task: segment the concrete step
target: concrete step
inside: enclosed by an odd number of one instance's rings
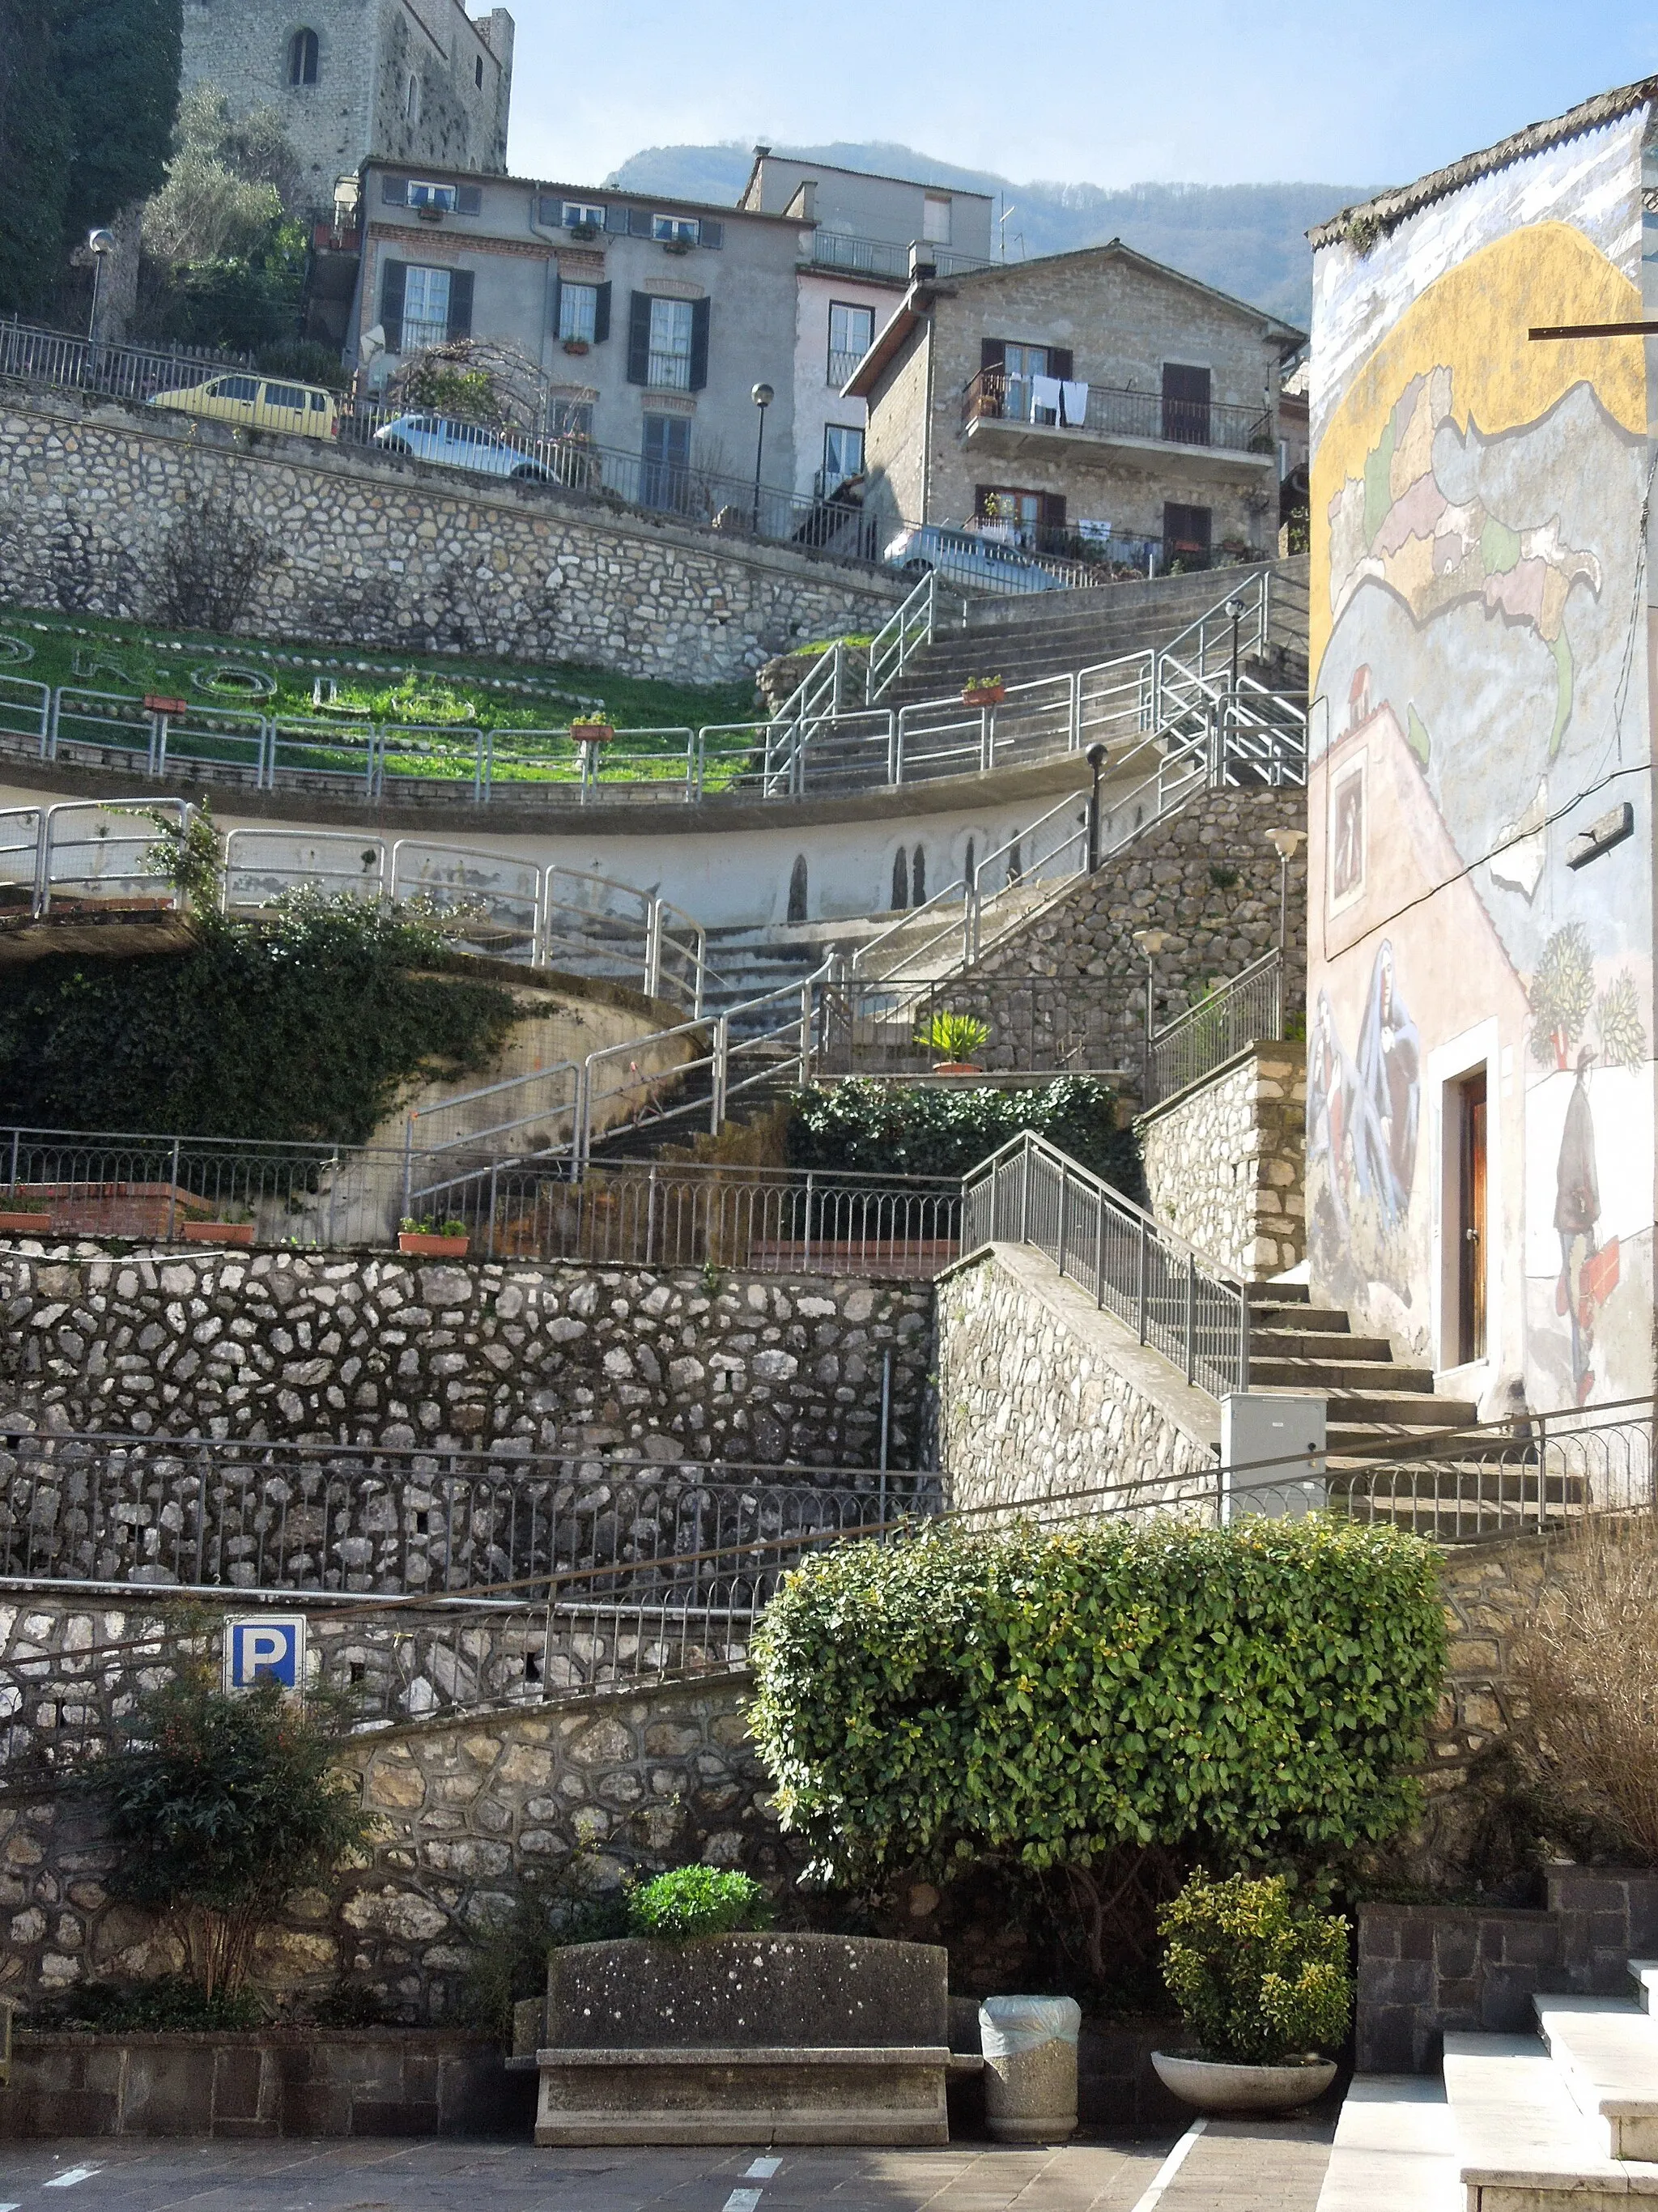
[[[1451,2116],[1442,2081],[1415,2075],[1356,2076],[1343,2105],[1315,2212],[1461,2212],[1464,2203]]]
[[[1333,1437],[1338,1424],[1350,1429],[1358,1425],[1409,1433],[1451,1430],[1471,1424],[1477,1410],[1471,1402],[1389,1389],[1333,1388],[1327,1393],[1327,1425]],[[1310,1395],[1320,1386],[1299,1385],[1294,1394],[1267,1387],[1262,1395]]]
[[[1283,1282],[1269,1280],[1253,1283],[1247,1286],[1247,1294],[1252,1309],[1277,1306],[1305,1308],[1309,1304],[1310,1293],[1306,1282]]]
[[[1252,1310],[1250,1340],[1253,1351],[1258,1348],[1263,1357],[1291,1358],[1302,1362],[1326,1358],[1339,1362],[1393,1363],[1393,1349],[1388,1339],[1360,1336],[1322,1326],[1327,1317],[1308,1311],[1308,1326],[1283,1325],[1278,1316],[1260,1322]]]
[[[1593,2129],[1600,2148],[1612,2158],[1627,2160],[1658,2161],[1658,2024],[1631,2000],[1583,1995],[1539,1996],[1533,1999],[1542,2040],[1578,2107]]]
[[[1273,1348],[1261,1349],[1253,1338],[1250,1349],[1251,1388],[1279,1387],[1309,1394],[1384,1386],[1388,1389],[1431,1395],[1435,1379],[1430,1370],[1396,1368],[1380,1357],[1370,1360],[1338,1361],[1327,1357],[1310,1358],[1282,1356]]]
[[[1559,2071],[1538,2040],[1532,2037],[1447,2032],[1444,2040],[1443,2078],[1456,2141],[1459,2171],[1470,2212],[1629,2212],[1631,2198],[1658,2205],[1658,2164],[1613,2160],[1601,2149]]]
[[[1303,1285],[1303,1303],[1295,1306],[1277,1300],[1250,1303],[1252,1339],[1259,1331],[1278,1329],[1299,1334],[1307,1333],[1348,1335],[1351,1328],[1350,1318],[1345,1310],[1316,1308],[1305,1302],[1305,1289]]]

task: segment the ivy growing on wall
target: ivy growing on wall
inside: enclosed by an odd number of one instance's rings
[[[49,1127],[361,1143],[391,1108],[404,1081],[424,1071],[456,1074],[483,1066],[502,1042],[515,1012],[507,990],[442,970],[452,964],[438,933],[417,917],[343,901],[295,897],[266,926],[206,921],[195,945],[173,955],[118,959],[53,957],[15,975],[0,1006],[0,1121]]]

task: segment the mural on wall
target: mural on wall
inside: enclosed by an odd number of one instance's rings
[[[1652,1379],[1652,928],[1640,519],[1648,464],[1644,356],[1639,340],[1527,345],[1527,326],[1637,317],[1643,112],[1479,179],[1418,213],[1366,253],[1327,246],[1315,257],[1313,659],[1320,701],[1309,795],[1314,847],[1307,1207],[1314,1284],[1419,1358],[1449,1365],[1444,1303],[1456,1158],[1428,1071],[1487,1064],[1494,1133],[1490,1212],[1497,1337],[1487,1344],[1492,1398],[1546,1407],[1640,1393]],[[1579,873],[1565,851],[1598,791],[1635,804],[1639,835]]]

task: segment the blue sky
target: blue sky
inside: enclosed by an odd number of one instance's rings
[[[611,0],[585,9],[562,0],[508,0],[519,24],[510,162],[518,173],[595,183],[634,150],[677,142],[885,139],[1013,177],[1121,185],[1141,180],[1402,182],[1606,88],[1658,70],[1658,0],[959,0],[925,8],[907,0],[836,0],[827,8],[766,0]]]

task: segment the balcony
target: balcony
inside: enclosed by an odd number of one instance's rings
[[[1035,405],[1035,389],[1042,380],[1009,376],[1000,369],[985,369],[963,391],[961,419],[963,438],[976,451],[1010,457],[1064,448],[1108,449],[1117,459],[1155,458],[1161,470],[1171,465],[1199,476],[1260,471],[1276,478],[1277,457],[1270,410],[1167,398],[1157,392],[1088,384],[1085,413],[1081,422],[1060,418],[1063,411]]]
[[[862,351],[831,349],[829,355],[827,382],[829,388],[839,392],[855,372],[864,356]]]
[[[821,230],[814,232],[811,259],[815,265],[886,280],[909,281],[910,245]],[[923,245],[924,256],[934,264],[941,278],[991,266],[989,259],[953,252],[947,247]]]

